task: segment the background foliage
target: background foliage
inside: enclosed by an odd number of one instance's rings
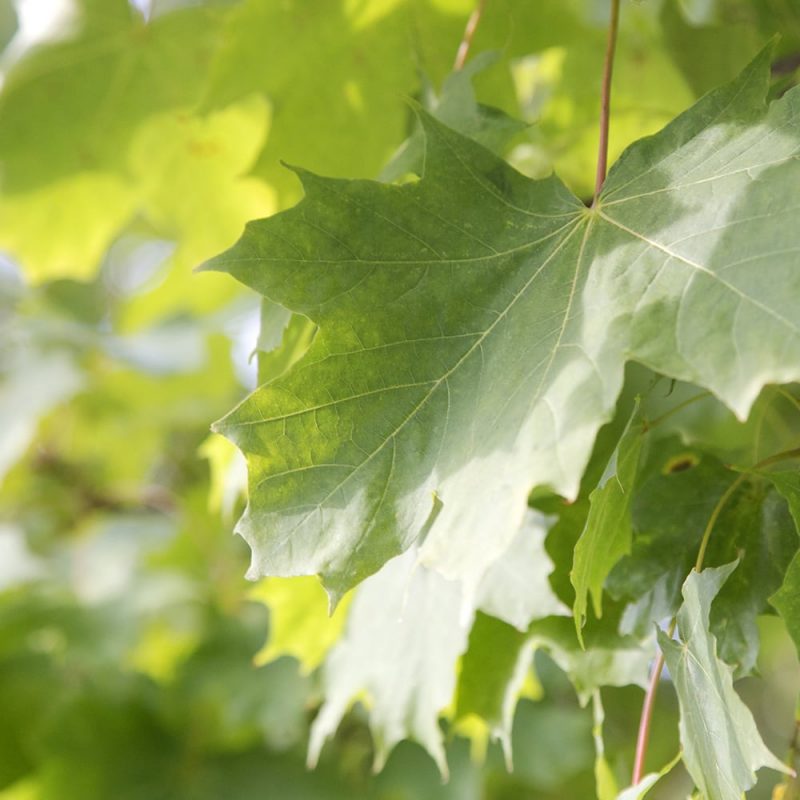
[[[312,773],[304,768],[311,724],[323,700],[371,686],[379,709],[385,665],[369,660],[357,639],[321,668],[351,618],[369,620],[368,595],[347,596],[329,621],[324,593],[314,578],[246,582],[247,546],[229,533],[243,506],[244,467],[233,447],[208,429],[261,380],[283,372],[307,347],[313,328],[221,275],[192,269],[236,242],[246,222],[291,207],[302,195],[299,180],[279,160],[334,177],[395,179],[418,169],[422,144],[408,96],[446,123],[497,151],[530,177],[557,172],[579,198],[591,197],[607,2],[488,0],[466,71],[449,74],[473,0],[262,0],[129,3],[124,0],[75,0],[35,42],[31,33],[46,15],[41,3],[0,4],[4,53],[0,119],[0,401],[0,799],[137,798],[556,798],[611,797],[628,784],[644,679],[654,648],[650,619],[675,613],[697,543],[687,547],[685,529],[701,530],[729,480],[724,464],[756,462],[800,436],[797,389],[766,388],[743,424],[712,397],[701,398],[653,429],[638,459],[631,513],[634,549],[607,576],[602,620],[588,609],[587,652],[580,650],[570,618],[549,615],[522,633],[532,615],[521,607],[518,627],[481,612],[471,630],[449,626],[434,635],[461,656],[456,693],[429,701],[446,717],[446,754],[436,751],[436,731],[417,735],[450,770],[447,785],[420,745],[370,738],[364,705],[350,710]],[[794,0],[646,0],[623,3],[611,136],[612,160],[630,143],[659,129],[711,88],[731,80],[776,32],[782,34],[772,58],[771,95],[780,96],[795,80],[800,42],[800,8]],[[745,679],[736,684],[769,747],[783,758],[795,725],[792,711],[800,683],[793,643],[779,617],[762,615],[787,572],[797,580],[794,475],[789,471],[772,482],[747,480],[724,512],[708,563],[720,565],[764,547],[751,572],[734,571],[708,613],[723,658]],[[527,561],[554,570],[536,607],[558,616],[575,598],[568,574],[590,501],[632,413],[653,421],[698,393],[631,365],[614,420],[601,431],[576,503],[545,495],[532,498],[531,529],[541,532]],[[678,753],[677,694],[662,686],[648,764],[660,768]],[[419,642],[419,630],[388,610],[380,628],[390,646]],[[679,797],[692,788],[678,767],[650,796]],[[789,581],[773,602],[791,621],[798,603]],[[768,797],[780,774],[763,770],[752,797]],[[486,743],[490,731],[506,746]]]

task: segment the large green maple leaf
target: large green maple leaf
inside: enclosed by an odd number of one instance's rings
[[[257,390],[216,426],[247,454],[250,471],[250,504],[238,527],[253,549],[251,575],[320,574],[333,599],[417,541],[422,561],[473,588],[518,530],[531,486],[545,485],[574,498],[597,430],[611,416],[627,359],[638,359],[657,371],[707,387],[743,418],[764,383],[800,379],[800,271],[796,267],[800,233],[794,221],[800,173],[800,93],[794,91],[766,107],[769,53],[765,51],[733,83],[710,94],[657,135],[632,145],[615,166],[594,209],[585,208],[556,177],[533,182],[476,143],[423,115],[426,140],[425,172],[419,181],[402,185],[327,179],[299,170],[307,197],[291,211],[250,224],[239,243],[211,264],[320,326],[310,350],[292,369]]]

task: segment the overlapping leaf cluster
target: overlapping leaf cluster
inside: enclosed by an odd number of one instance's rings
[[[620,159],[597,209],[586,209],[595,152],[597,72],[604,46],[605,9],[584,0],[488,3],[476,37],[466,70],[447,76],[472,0],[167,2],[79,1],[51,39],[25,51],[19,38],[6,50],[0,105],[0,245],[13,261],[0,267],[0,691],[0,796],[5,800],[129,797],[320,797],[615,797],[628,781],[633,733],[655,643],[655,626],[678,612],[681,645],[663,642],[679,694],[661,693],[649,767],[671,763],[681,741],[693,782],[714,798],[745,789],[770,756],[730,681],[755,669],[765,613],[775,608],[796,642],[798,574],[796,462],[780,461],[747,473],[718,516],[705,563],[714,569],[685,583],[710,514],[741,470],[799,444],[796,272],[797,95],[788,91],[799,35],[791,9],[765,2],[624,4],[611,154],[665,126],[705,91],[729,81],[777,28],[786,34],[776,51]],[[258,382],[261,387],[219,425],[246,450],[250,468],[249,506],[240,528],[254,546],[252,576],[285,574],[245,584],[246,547],[227,535],[243,501],[244,463],[208,426]],[[225,276],[190,269],[234,242],[247,220],[285,209],[301,197],[300,181],[278,161],[305,165],[301,205],[251,227],[225,267],[267,296],[258,301]],[[768,745],[778,753],[793,724],[783,699],[785,718],[756,719]],[[745,754],[728,785],[706,777],[722,749]],[[712,716],[723,732],[714,751],[698,732]],[[693,712],[714,685],[723,699],[700,718]],[[622,795],[635,798],[662,777],[655,772]],[[248,359],[260,318],[258,373]],[[331,619],[316,573],[339,606]],[[711,683],[696,680],[693,664],[701,662]]]
[[[419,180],[397,185],[324,178],[299,170],[306,196],[294,210],[250,225],[238,245],[211,263],[319,327],[313,342],[293,367],[264,384],[216,426],[248,455],[249,501],[238,528],[252,548],[251,576],[319,574],[333,604],[359,583],[343,637],[325,664],[327,697],[312,734],[311,761],[360,692],[369,697],[378,764],[404,735],[422,742],[446,770],[436,721],[456,689],[454,665],[482,643],[466,636],[479,610],[520,629],[503,668],[505,686],[483,717],[507,741],[513,702],[536,646],[549,650],[587,701],[600,685],[645,683],[653,625],[673,616],[708,522],[722,513],[709,560],[730,565],[700,601],[688,576],[680,619],[681,647],[662,638],[681,706],[681,738],[687,770],[709,798],[735,798],[755,783],[755,768],[780,765],[762,744],[751,716],[731,689],[730,662],[744,675],[753,669],[758,649],[756,619],[782,584],[799,542],[785,499],[766,472],[741,481],[705,447],[665,459],[665,450],[691,443],[668,437],[680,415],[652,436],[647,394],[625,429],[589,502],[571,570],[577,633],[583,643],[587,591],[600,618],[606,578],[620,606],[620,615],[581,651],[553,614],[547,562],[525,520],[529,493],[538,486],[575,501],[600,428],[614,417],[628,360],[707,391],[706,415],[727,407],[742,421],[797,401],[790,388],[766,389],[800,379],[800,331],[795,189],[800,175],[800,95],[796,90],[767,105],[768,48],[734,82],[709,94],[658,134],[631,145],[616,164],[595,204],[587,210],[556,177],[530,181],[478,144],[421,112],[424,145]],[[758,462],[765,443],[764,420],[755,423],[750,452],[735,459],[742,469],[796,456],[798,419],[795,413],[780,431],[772,458]],[[739,772],[724,767],[732,738],[751,761]],[[778,594],[778,608],[789,608],[786,587]],[[672,503],[659,502],[668,484]],[[720,702],[702,703],[710,691]]]

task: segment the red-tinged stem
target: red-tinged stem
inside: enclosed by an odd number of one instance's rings
[[[599,142],[594,200],[595,205],[604,183],[607,172],[611,85],[618,28],[620,0],[611,0],[611,16],[609,26],[603,73]]]
[[[466,25],[463,37],[457,52],[453,68],[454,72],[462,69],[466,61],[475,33],[485,8],[486,0],[480,0],[470,16]]]
[[[632,779],[632,786],[637,785],[645,775],[645,762],[656,695],[658,686],[665,662],[663,652],[659,652],[658,656],[653,666],[644,700],[640,719]],[[667,635],[671,638],[674,632],[676,622],[673,618]]]
[[[643,777],[647,749],[657,688],[664,665],[664,653],[659,653],[652,670],[641,713],[632,778],[632,785],[636,785]],[[764,468],[788,459],[800,458],[800,448],[793,448],[767,457],[743,472],[732,482],[716,504],[705,527],[694,568],[697,573],[701,571],[711,534],[725,505],[748,475]],[[668,630],[668,636],[671,638],[675,630],[677,620],[673,619]]]

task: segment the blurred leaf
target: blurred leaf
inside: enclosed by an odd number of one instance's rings
[[[476,603],[480,610],[504,621],[523,632],[527,630],[533,620],[554,615],[569,615],[569,608],[559,600],[550,586],[549,577],[555,567],[544,549],[544,543],[551,521],[538,512],[532,510],[527,512],[522,525],[502,556],[490,564],[478,587]]]
[[[516,759],[514,774],[518,780],[526,782],[509,792],[512,798],[516,794],[522,797],[541,796],[555,799],[565,796],[564,786],[570,786],[571,779],[588,769],[588,781],[578,784],[583,791],[575,792],[576,796],[591,797],[594,789],[591,767],[594,755],[591,732],[591,717],[572,706],[565,704],[530,703],[524,700],[520,705],[515,722],[514,748],[520,756]]]
[[[205,77],[203,68],[216,45],[218,13],[201,6],[165,15],[145,25],[125,0],[110,0],[102,4],[83,0],[81,20],[77,35],[37,48],[25,56],[7,75],[0,97],[0,113],[6,121],[0,134],[0,161],[4,170],[0,242],[19,257],[29,275],[37,280],[58,275],[90,276],[115,234],[136,210],[140,194],[127,175],[125,156],[140,122],[167,108],[189,107],[200,98]]]
[[[309,750],[309,763],[315,764],[326,739],[334,733],[350,704],[360,696],[371,709],[370,725],[375,745],[375,767],[381,767],[392,748],[404,737],[421,743],[433,757],[443,775],[448,774],[438,716],[451,701],[456,681],[454,667],[457,659],[466,649],[471,617],[468,607],[465,614],[458,584],[417,563],[417,553],[412,549],[402,556],[389,561],[380,572],[366,580],[356,593],[351,606],[344,635],[331,651],[324,668],[325,701],[313,725]]]
[[[500,155],[512,137],[526,128],[526,124],[510,117],[501,111],[478,103],[472,85],[474,76],[489,67],[499,59],[496,53],[484,53],[472,59],[463,69],[449,75],[442,88],[440,97],[431,99],[424,106],[434,117],[450,127],[482,144]],[[381,172],[379,179],[390,183],[411,174],[422,176],[425,158],[425,139],[422,127],[417,123],[412,134]]]
[[[369,0],[357,3],[316,0],[282,3],[265,3],[260,0],[245,0],[230,13],[223,33],[227,43],[215,60],[207,104],[221,105],[254,92],[264,92],[273,105],[273,129],[254,172],[277,190],[282,207],[299,198],[296,178],[278,162],[301,163],[317,171],[341,175],[374,177],[404,136],[407,113],[401,98],[414,90],[418,79],[413,51],[415,39],[443,17],[436,4],[426,2],[400,3],[389,0]],[[451,44],[445,48],[446,38],[436,42],[435,51],[440,59],[443,50],[455,52],[463,23],[462,17],[453,17]]]
[[[486,739],[490,736],[501,742],[509,771],[512,766],[511,731],[517,702],[532,664],[533,650],[525,634],[506,623],[480,612],[476,617],[469,635],[469,643],[462,660],[458,679],[454,717],[456,730],[470,735],[476,743],[474,749],[485,757]]]
[[[269,634],[267,642],[255,656],[255,663],[261,665],[266,664],[284,655],[290,655],[297,659],[304,674],[310,673],[322,663],[329,651],[340,638],[346,622],[352,594],[345,595],[332,614],[329,613],[327,596],[315,577],[297,577],[285,579],[276,578],[264,579],[251,590],[249,597],[265,604],[270,610]]]
[[[84,384],[84,377],[72,358],[65,353],[53,352],[38,352],[32,347],[22,349],[18,347],[13,351],[0,352],[0,430],[0,482],[8,470],[24,453],[34,436],[41,417],[53,408],[73,396]]]
[[[565,618],[551,617],[534,623],[529,632],[530,640],[538,647],[542,647],[568,676],[582,705],[587,705],[596,690],[602,687],[634,684],[644,688],[647,684],[649,665],[651,657],[646,643],[631,637],[622,637],[614,632],[614,627],[607,624],[587,629],[584,634],[584,647],[578,641],[573,622]]]
[[[178,253],[183,263],[192,266],[232,243],[240,235],[246,220],[266,216],[274,212],[276,204],[273,194],[262,181],[246,175],[261,148],[269,126],[269,110],[264,98],[254,95],[204,116],[194,116],[183,109],[151,117],[140,126],[130,146],[129,165],[135,184],[139,187],[141,207],[157,232],[180,243]]]
[[[594,178],[600,110],[597,81],[589,77],[597,74],[603,55],[608,4],[596,4],[599,13],[594,21],[584,10],[586,3],[553,3],[551,24],[540,19],[542,47],[514,64],[513,73],[518,97],[526,120],[537,125],[531,129],[530,143],[515,153],[513,160],[525,172],[539,177],[554,170],[579,197],[591,197]],[[626,3],[620,22],[621,26],[615,60],[609,155],[609,163],[613,163],[630,144],[643,137],[656,133],[678,114],[690,106],[696,95],[690,90],[664,44],[655,14],[655,3]],[[740,53],[740,65],[748,56]]]
[[[246,465],[240,451],[221,436],[211,434],[199,448],[198,453],[209,461],[211,483],[208,502],[209,510],[215,513],[221,513],[226,520],[231,520],[237,500],[246,496]]]

